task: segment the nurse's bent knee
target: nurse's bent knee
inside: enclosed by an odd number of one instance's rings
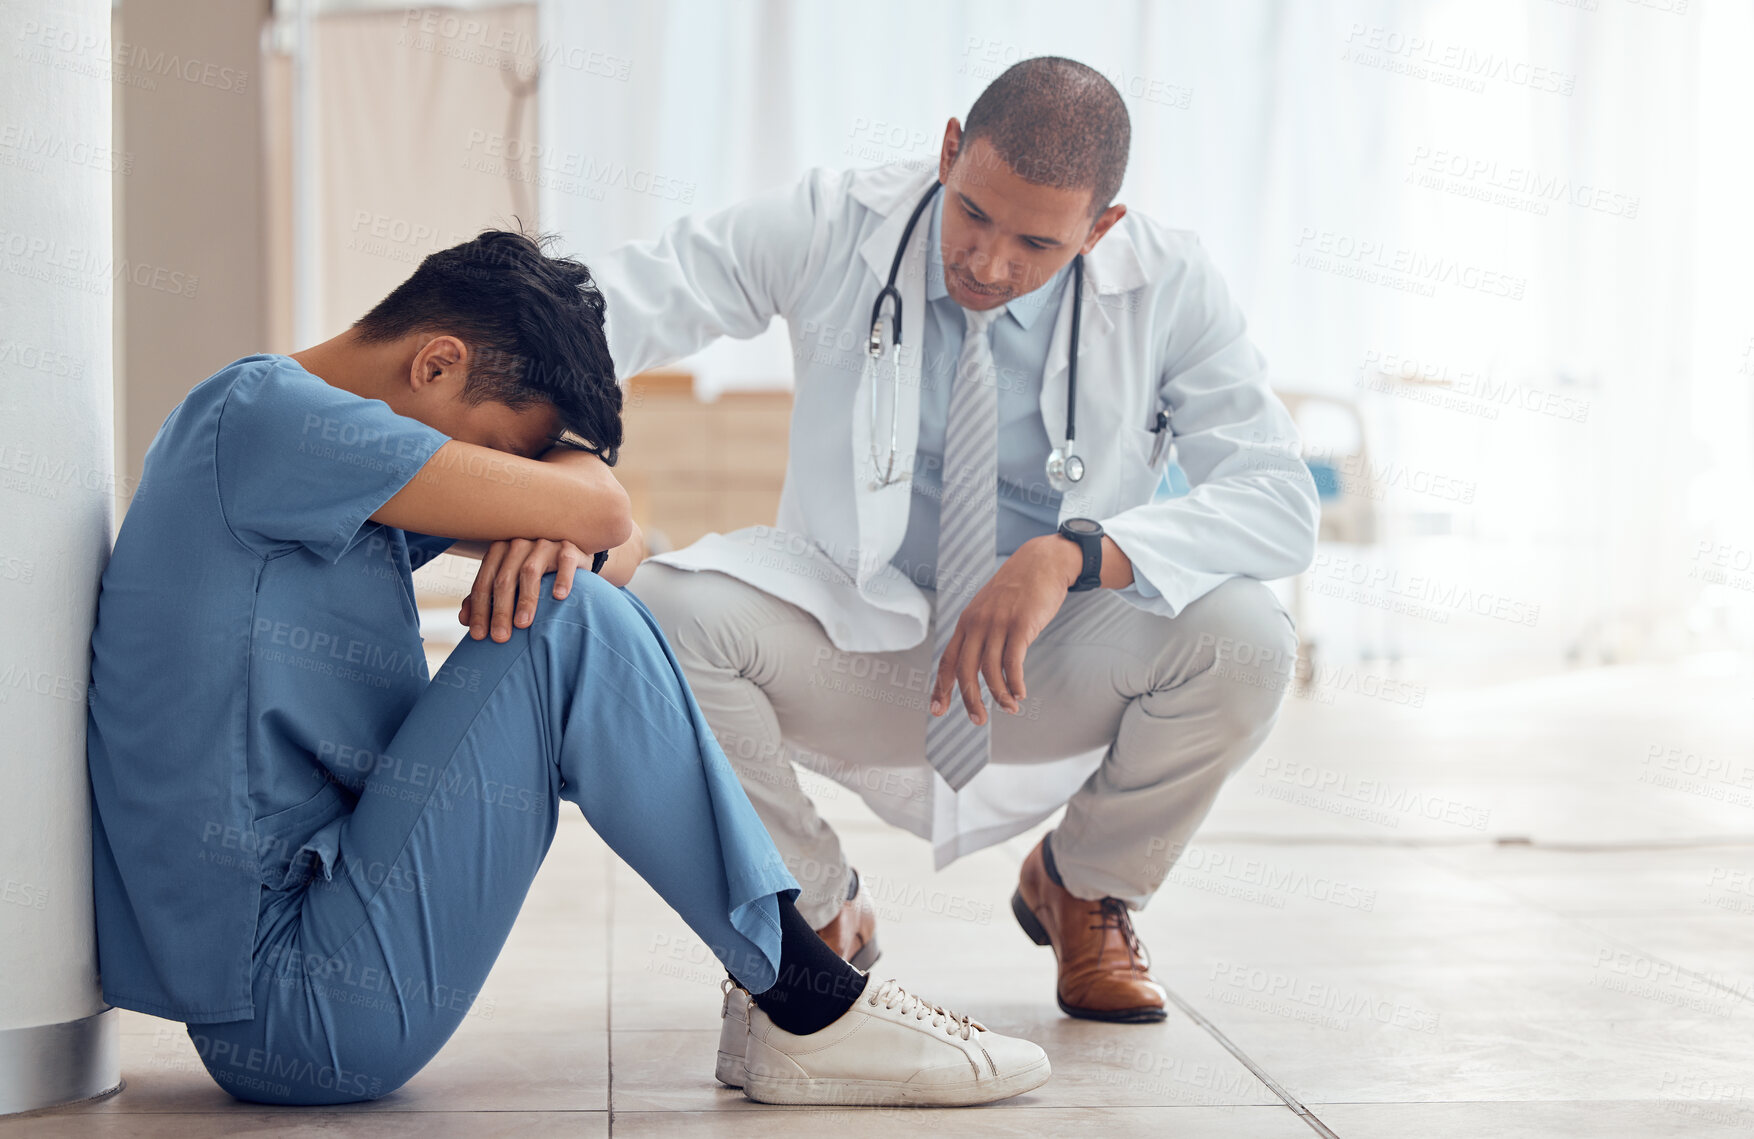
[[[596,574],[583,570],[575,574],[571,588],[566,597],[558,599],[553,597],[555,575],[551,573],[543,577],[539,587],[540,592],[537,611],[530,632],[536,632],[548,622],[561,621],[585,626],[607,637],[620,633],[633,634],[648,632],[638,608],[621,589]]]

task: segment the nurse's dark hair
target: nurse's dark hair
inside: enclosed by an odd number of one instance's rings
[[[462,397],[472,405],[493,401],[519,410],[545,401],[554,405],[571,440],[613,462],[622,440],[622,395],[604,332],[606,301],[583,262],[546,252],[556,239],[503,230],[486,230],[472,240],[428,255],[411,276],[353,326],[364,342],[385,342],[413,333],[456,336],[469,347],[469,367]]]
[[[1130,145],[1130,118],[1118,91],[1101,73],[1082,63],[1062,57],[1045,56],[1022,60],[1002,72],[980,95],[966,116],[958,159],[959,164],[975,138],[986,138],[1000,157],[1020,177],[1034,183],[1070,189],[1090,188],[1092,218],[1108,207],[1118,193],[1126,168]]]

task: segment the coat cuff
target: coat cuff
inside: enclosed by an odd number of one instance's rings
[[[1104,531],[1127,556],[1132,565],[1134,580],[1132,584],[1114,592],[1127,603],[1145,612],[1173,619],[1188,606],[1236,574],[1193,571],[1172,563],[1154,550],[1153,531],[1161,533],[1161,522],[1152,524],[1133,516],[1134,510],[1101,521]]]

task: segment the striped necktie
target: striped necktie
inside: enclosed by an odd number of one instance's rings
[[[994,320],[1006,310],[1002,307],[983,311],[964,310],[966,326],[950,397],[944,447],[936,573],[936,598],[933,667],[940,661],[964,608],[992,574],[996,559],[998,410],[996,376],[989,331]],[[952,789],[960,790],[988,761],[990,756],[990,724],[976,725],[969,718],[954,686],[944,715],[928,721],[926,757]]]

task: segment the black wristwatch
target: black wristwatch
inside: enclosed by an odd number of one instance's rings
[[[1069,588],[1069,592],[1086,591],[1099,588],[1101,583],[1102,547],[1104,532],[1099,522],[1086,518],[1069,518],[1060,523],[1058,535],[1080,546],[1083,560],[1081,573],[1073,585]]]

